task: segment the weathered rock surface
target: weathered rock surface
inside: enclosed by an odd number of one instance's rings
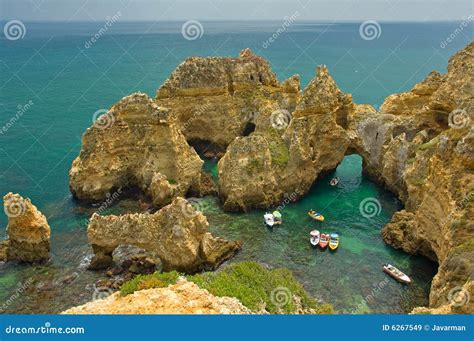
[[[184,278],[180,278],[176,284],[163,288],[140,290],[123,297],[118,292],[104,299],[91,302],[81,306],[75,307],[67,310],[62,314],[249,314],[252,312],[247,308],[236,298],[224,297],[217,297],[209,293],[207,290],[199,288],[196,284],[189,282]]]
[[[472,291],[472,275],[474,271],[473,218],[472,198],[474,161],[473,126],[474,42],[450,58],[447,75],[434,72],[409,92],[388,97],[379,112],[367,105],[353,105],[349,95],[342,94],[324,68],[320,69],[316,78],[309,84],[283,132],[265,133],[256,132],[248,137],[238,138],[228,147],[226,155],[219,161],[219,191],[226,210],[245,210],[255,207],[267,208],[278,204],[286,193],[304,194],[321,172],[334,168],[346,154],[357,153],[362,156],[365,173],[394,192],[405,204],[405,210],[395,214],[391,222],[383,229],[382,236],[386,242],[409,253],[419,253],[440,263],[439,272],[433,280],[429,307],[459,312],[472,312],[472,304],[453,304],[449,293],[458,288]]]
[[[391,222],[384,227],[381,234],[386,242],[409,253],[420,253],[439,263],[438,273],[433,280],[430,295],[430,306],[435,307],[452,304],[449,293],[457,287],[472,288],[473,282],[471,275],[474,271],[474,209],[472,204],[474,184],[474,133],[465,128],[447,130],[432,140],[419,146],[415,156],[407,161],[407,166],[403,175],[408,194],[404,210],[395,214]],[[451,307],[452,312],[474,313],[473,306],[466,304]]]
[[[137,93],[126,97],[116,104],[91,127],[87,130],[83,137],[80,155],[74,160],[70,173],[70,187],[73,194],[80,199],[101,200],[111,192],[122,187],[138,187],[151,197],[157,206],[167,205],[175,196],[184,196],[191,187],[200,185],[202,161],[196,153],[188,144],[169,114],[169,110],[158,106],[154,101],[144,94]]]
[[[49,259],[50,255],[50,235],[51,231],[46,218],[31,202],[30,198],[24,198],[17,194],[10,193],[3,197],[4,203],[4,210],[8,218],[8,222],[7,229],[8,239],[0,243],[0,261],[18,260],[32,263],[45,261]]]
[[[293,111],[299,98],[300,84],[298,75],[280,83],[277,79],[266,60],[253,54],[248,48],[241,52],[239,58],[219,57],[192,57],[180,64],[170,77],[157,91],[156,101],[160,105],[171,109],[172,114],[176,116],[180,123],[181,129],[188,141],[205,141],[210,142],[223,149],[237,137],[245,134],[247,130],[268,120],[273,111],[279,109]]]
[[[346,95],[339,90],[325,67],[319,67],[317,73],[317,77],[305,88],[302,99],[293,114],[283,111],[276,112],[266,130],[258,131],[249,136],[235,139],[219,163],[219,193],[226,210],[246,210],[256,207],[265,208],[277,204],[291,194],[304,195],[321,172],[335,168],[341,161],[349,145],[349,139],[343,127],[346,123],[348,113],[355,109],[350,95]]]
[[[233,256],[241,247],[241,242],[235,241],[229,241],[212,236],[208,231],[208,223],[206,217],[201,213],[195,210],[185,199],[179,197],[174,199],[172,203],[153,214],[127,214],[119,216],[101,216],[94,214],[88,227],[88,238],[93,248],[95,255],[91,262],[91,269],[106,268],[112,264],[112,253],[118,245],[132,245],[144,249],[157,255],[161,260],[164,271],[176,270],[188,273],[196,272],[200,270],[216,268],[219,264]]]
[[[245,49],[239,58],[190,58],[180,65],[159,90],[155,101],[138,96],[140,104],[124,111],[131,122],[143,112],[157,113],[146,117],[165,116],[164,132],[145,134],[112,134],[113,138],[105,137],[107,129],[90,128],[84,138],[83,150],[71,169],[71,188],[77,196],[96,199],[118,186],[138,186],[151,196],[158,206],[171,202],[171,198],[188,193],[212,192],[212,184],[201,176],[201,162],[185,142],[207,141],[217,148],[207,153],[218,155],[227,146],[226,152],[219,161],[219,194],[225,210],[236,211],[275,206],[286,198],[298,198],[305,194],[320,174],[335,168],[346,154],[356,153],[362,156],[364,173],[394,192],[405,204],[405,209],[395,215],[381,233],[387,243],[411,253],[420,253],[440,263],[439,272],[433,280],[429,308],[457,312],[472,311],[470,304],[452,304],[450,294],[456,288],[472,289],[473,257],[472,213],[473,169],[473,126],[474,42],[470,44],[450,59],[447,74],[432,73],[409,92],[389,96],[378,112],[371,106],[354,104],[350,95],[341,92],[325,67],[320,67],[315,77],[300,96],[298,76],[279,83],[265,60]],[[116,123],[110,129],[122,127],[126,131],[142,131],[142,125],[118,119],[121,106],[109,110]],[[126,223],[120,223],[120,218],[94,218],[98,220],[109,219],[113,226],[124,226],[116,230],[132,230],[140,218],[125,217]],[[143,147],[161,143],[175,152],[158,157],[159,153],[147,153]],[[214,248],[206,246],[206,238],[202,238],[187,249],[192,256],[198,254],[195,244],[200,244],[199,258]],[[97,253],[97,261],[110,262],[106,242]],[[169,164],[184,165],[185,172],[175,170]],[[123,146],[123,140],[142,148]],[[132,236],[136,232],[124,232],[125,240]],[[161,136],[174,136],[173,144]],[[129,108],[127,97],[121,102],[125,108]],[[104,160],[112,169],[102,169]]]

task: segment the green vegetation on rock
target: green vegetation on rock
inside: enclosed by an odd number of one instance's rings
[[[221,297],[235,297],[245,306],[256,313],[263,309],[271,313],[295,313],[299,309],[308,310],[312,308],[312,312],[323,314],[333,313],[333,307],[328,304],[317,304],[314,300],[297,281],[289,269],[281,269],[268,270],[256,262],[241,262],[230,265],[219,271],[186,276],[187,280],[192,281],[200,287],[208,290],[211,294]],[[158,273],[150,275],[140,275],[122,285],[121,290],[121,295],[128,295],[137,290],[152,288],[163,287],[176,282],[180,274],[176,272]]]
[[[272,158],[272,162],[280,166],[284,166],[288,163],[289,157],[289,152],[288,148],[284,143],[283,141],[271,141],[269,144],[270,149]]]
[[[120,292],[123,297],[124,296],[131,294],[137,290],[141,290],[153,288],[162,288],[175,283],[180,275],[177,271],[170,272],[166,272],[162,273],[156,272],[150,275],[139,275],[121,285]]]

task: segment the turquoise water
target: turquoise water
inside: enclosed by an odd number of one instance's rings
[[[0,193],[18,192],[31,198],[47,217],[52,228],[53,263],[42,268],[8,265],[0,266],[0,302],[16,292],[16,286],[38,272],[26,293],[9,305],[9,311],[34,312],[54,312],[91,299],[91,288],[85,286],[101,276],[84,270],[89,251],[85,233],[88,217],[95,209],[81,207],[72,201],[68,188],[68,169],[79,151],[82,133],[91,125],[94,112],[110,106],[124,96],[139,90],[153,96],[159,86],[182,60],[192,55],[237,55],[241,49],[248,47],[268,59],[281,81],[298,72],[304,85],[313,77],[316,65],[325,63],[342,90],[352,93],[356,102],[380,105],[387,94],[409,89],[433,69],[444,72],[449,56],[469,42],[469,34],[461,34],[443,50],[439,44],[458,27],[460,23],[381,24],[382,32],[380,38],[368,42],[360,38],[357,24],[328,24],[296,23],[265,50],[262,45],[281,23],[272,22],[224,23],[203,23],[205,33],[200,40],[187,41],[180,35],[181,23],[117,23],[88,50],[83,45],[103,24],[70,23],[66,25],[37,23],[25,23],[28,32],[23,40],[11,41],[0,36],[0,125],[4,127],[0,136]],[[214,233],[224,236],[241,238],[246,242],[244,250],[236,259],[252,259],[291,268],[313,294],[335,304],[341,311],[369,310],[375,312],[406,311],[413,305],[426,303],[433,267],[416,258],[409,258],[405,267],[413,274],[421,273],[415,286],[405,289],[391,282],[377,296],[377,302],[366,307],[360,302],[373,285],[384,278],[379,269],[379,262],[391,259],[402,261],[406,255],[393,251],[382,243],[378,231],[399,205],[394,198],[360,176],[360,164],[351,159],[338,172],[354,172],[336,192],[330,191],[322,180],[303,201],[285,208],[285,223],[279,230],[267,231],[260,226],[261,211],[239,216],[223,214],[209,197],[210,219]],[[341,249],[334,254],[310,249],[306,239],[311,223],[305,215],[307,209],[315,205],[329,218],[322,226],[341,232]],[[381,196],[382,212],[373,223],[353,220],[361,198],[376,194]],[[112,207],[113,213],[138,210],[134,200],[125,200]],[[68,285],[50,285],[56,280],[75,272],[79,274],[79,278]],[[14,124],[8,124],[14,115],[28,104],[28,108]],[[347,275],[355,266],[352,260],[359,260],[360,270]],[[6,226],[6,216],[0,215],[0,225]]]
[[[320,179],[304,199],[297,203],[282,204],[283,225],[269,230],[262,222],[264,211],[255,211],[245,214],[231,214],[223,212],[219,206],[216,198],[206,197],[198,206],[207,216],[213,233],[232,239],[241,239],[244,243],[244,249],[234,260],[256,260],[275,267],[286,267],[292,270],[308,291],[315,297],[323,301],[332,303],[339,312],[350,313],[400,313],[408,311],[416,305],[426,305],[431,279],[435,273],[435,265],[421,257],[411,256],[387,246],[380,237],[380,228],[390,220],[393,213],[401,208],[401,203],[391,194],[362,176],[362,160],[357,154],[346,157],[336,171]],[[309,231],[316,229],[326,233],[337,232],[340,236],[340,247],[334,251],[328,249],[324,250],[312,247],[309,242]],[[414,279],[414,284],[408,287],[401,285],[387,277],[381,270],[381,265],[388,262],[396,264]],[[376,198],[380,203],[378,214],[369,218],[362,217],[359,210],[360,202],[367,198]],[[310,209],[315,209],[326,217],[324,222],[313,221],[307,214]],[[338,187],[331,187],[328,180],[337,175],[341,179]]]

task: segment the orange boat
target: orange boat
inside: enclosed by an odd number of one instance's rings
[[[319,245],[321,248],[326,248],[328,244],[330,239],[328,234],[321,234],[320,238]]]

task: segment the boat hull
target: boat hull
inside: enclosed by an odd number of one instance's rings
[[[329,242],[329,237],[330,236],[322,234],[324,235],[321,235],[320,241],[319,242],[319,246],[322,248],[326,248],[328,246]]]
[[[398,275],[392,271],[388,268],[384,266],[383,271],[393,278],[394,279],[403,284],[410,284],[411,282],[411,280],[406,274],[402,273],[402,275]]]

